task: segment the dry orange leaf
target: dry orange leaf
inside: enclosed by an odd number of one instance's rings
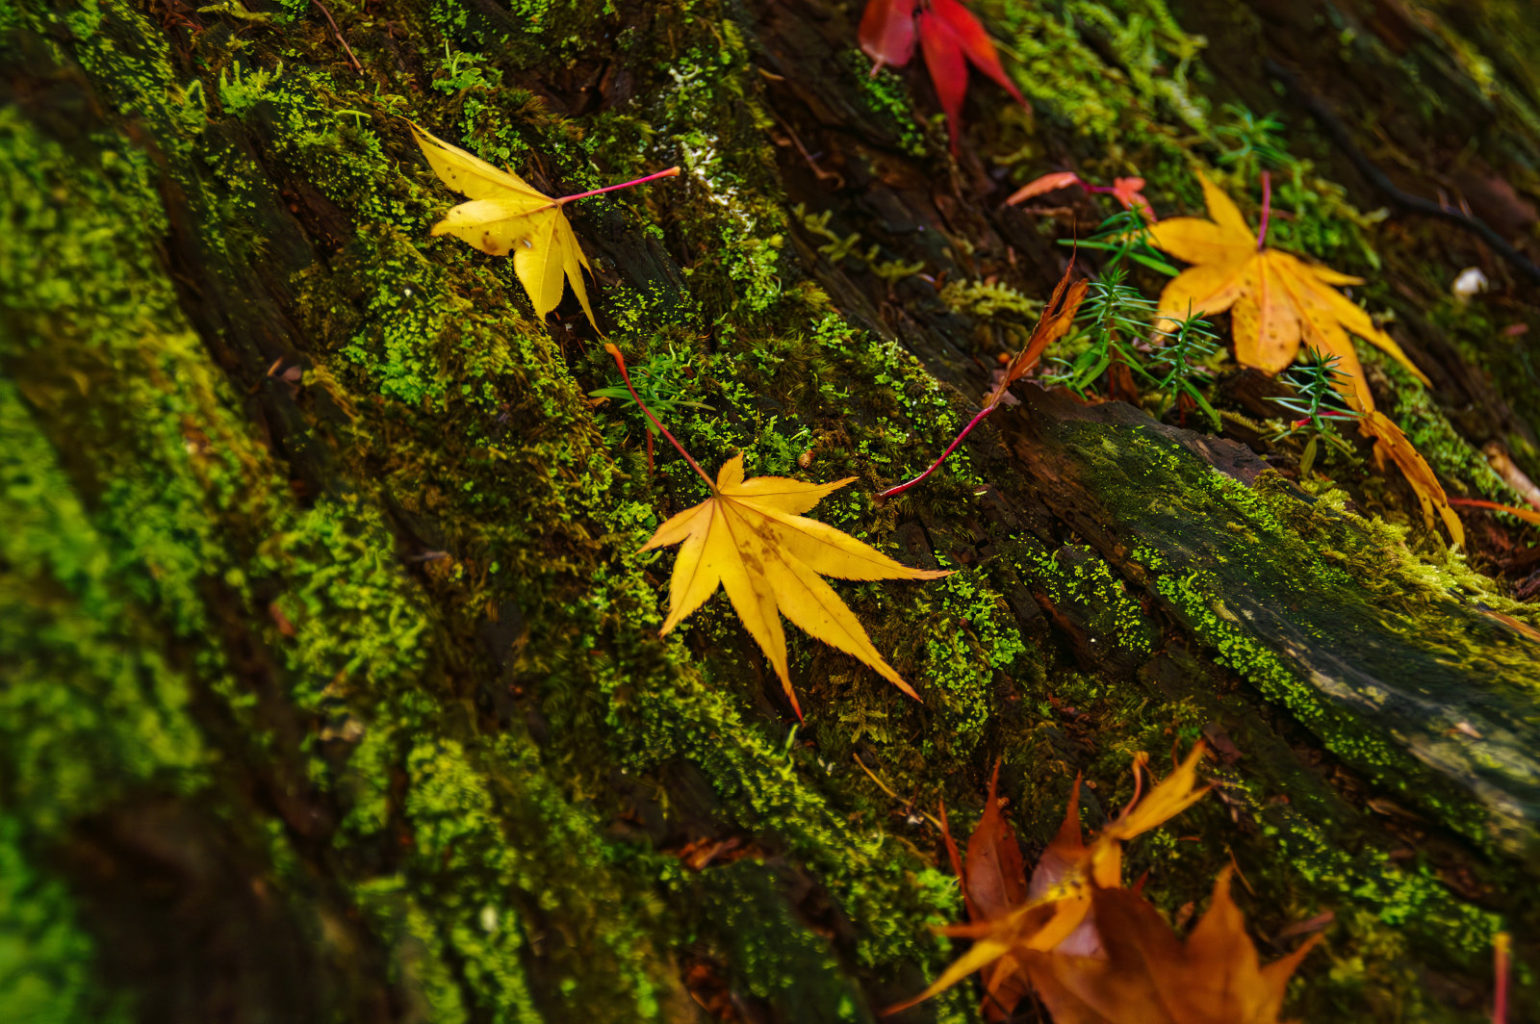
[[[832,527],[803,516],[825,496],[856,478],[816,485],[778,476],[744,479],[742,454],[723,464],[708,499],[664,522],[642,550],[681,544],[670,583],[669,611],[661,631],[665,635],[722,586],[740,619],[771,662],[799,719],[802,714],[789,678],[782,615],[810,635],[861,660],[917,701],[918,695],[875,649],[863,627],[822,576],[859,580],[941,578],[951,573],[909,568]]]
[[[985,398],[985,408],[992,408],[999,403],[1010,386],[1031,371],[1036,365],[1049,345],[1065,336],[1073,326],[1075,317],[1089,287],[1089,281],[1083,277],[1071,284],[1070,280],[1074,271],[1075,261],[1073,257],[1044,307],[1026,344],[1008,363],[995,387]]]
[[[980,899],[984,890],[969,884],[971,874],[963,877],[971,913],[981,912],[970,924],[945,926],[941,934],[974,939],[973,946],[918,995],[883,1011],[892,1014],[939,994],[975,972],[983,972],[988,996],[1008,1010],[1015,1005],[1005,1001],[1024,992],[1025,954],[1067,948],[1077,952],[1098,949],[1096,932],[1088,920],[1095,891],[1121,884],[1121,843],[1155,828],[1192,805],[1209,790],[1197,787],[1197,766],[1206,749],[1200,741],[1175,772],[1106,827],[1089,845],[1083,843],[1078,818],[1078,778],[1061,829],[1041,858],[1030,881],[1025,902],[1003,913]],[[987,808],[979,830],[998,831]],[[1135,762],[1136,779],[1145,763],[1142,754]],[[970,873],[974,852],[970,841]]]
[[[1339,357],[1341,370],[1350,377],[1358,406],[1370,410],[1374,405],[1347,332],[1356,334],[1390,354],[1426,385],[1427,379],[1389,335],[1375,326],[1365,311],[1336,290],[1335,286],[1361,284],[1363,280],[1303,260],[1279,250],[1259,246],[1257,233],[1249,227],[1232,199],[1200,173],[1210,219],[1175,217],[1150,226],[1151,244],[1193,265],[1166,284],[1158,303],[1162,316],[1175,319],[1231,311],[1236,360],[1274,375],[1292,363],[1301,345]]]
[[[1099,956],[1066,955],[1062,952],[1030,953],[1024,959],[1030,980],[1056,1024],[1277,1024],[1289,977],[1322,936],[1315,935],[1291,954],[1264,967],[1245,928],[1243,915],[1230,897],[1230,870],[1228,866],[1217,878],[1210,907],[1184,941],[1177,936],[1153,906],[1128,889],[1096,888],[1091,895],[1092,910],[1102,944]]]
[[[1411,485],[1419,500],[1425,520],[1431,525],[1436,511],[1454,543],[1463,546],[1465,539],[1462,522],[1451,506],[1444,490],[1433,471],[1396,424],[1371,406],[1360,420],[1360,432],[1374,440],[1374,456],[1381,469],[1387,456],[1396,464]]]
[[[1089,282],[1083,278],[1070,285],[1075,262],[1073,257],[1041,312],[1039,319],[1027,342],[1001,372],[997,384],[985,398],[982,408],[929,467],[914,478],[881,492],[878,498],[889,498],[902,493],[922,482],[935,472],[978,424],[999,406],[1010,386],[1031,371],[1049,345],[1067,334],[1072,327],[1078,309],[1088,290]]]

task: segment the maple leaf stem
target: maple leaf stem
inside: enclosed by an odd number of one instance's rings
[[[654,426],[679,452],[699,476],[706,482],[712,493],[717,493],[714,481],[690,455],[676,438],[669,432],[641,399],[632,384],[622,353],[614,344],[606,342],[605,348],[614,360],[628,390],[638,405]]]
[[[1506,932],[1498,932],[1494,938],[1494,962],[1495,988],[1492,1020],[1493,1024],[1506,1024],[1507,1014],[1509,975],[1509,967],[1508,963],[1511,938]]]
[[[1262,203],[1257,245],[1258,252],[1264,250],[1269,226],[1270,212],[1272,194],[1270,172],[1262,171]]]
[[[1519,507],[1511,506],[1487,500],[1456,497],[1450,497],[1446,500],[1452,506],[1475,508],[1508,513],[1523,518],[1533,518],[1535,514],[1533,510]]]
[[[589,197],[646,183],[662,178],[676,176],[680,173],[680,169],[677,165],[666,170],[649,175],[627,182],[563,197],[556,200],[556,204],[562,204]]]
[[[1492,939],[1492,971],[1497,979],[1497,990],[1492,997],[1492,1024],[1508,1024],[1508,950],[1512,940],[1506,932],[1498,932]]]
[[[997,402],[985,406],[962,430],[933,464],[918,476],[906,482],[879,493],[877,497],[886,498],[900,494],[922,482],[941,466],[947,458],[951,455],[967,436],[984,418],[998,407]]]

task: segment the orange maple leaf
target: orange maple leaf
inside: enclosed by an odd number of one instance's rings
[[[1176,935],[1154,907],[1134,893],[1122,888],[1096,888],[1091,895],[1092,911],[1102,943],[1098,956],[1068,955],[1060,951],[1029,953],[1024,958],[1027,974],[1056,1024],[1276,1024],[1290,976],[1321,937],[1318,933],[1287,956],[1262,967],[1241,913],[1230,896],[1230,867],[1226,867],[1216,880],[1210,907],[1184,941]]]
[[[1428,380],[1390,336],[1375,326],[1366,313],[1332,286],[1364,283],[1361,279],[1303,261],[1291,254],[1265,247],[1265,214],[1262,238],[1255,237],[1230,197],[1199,173],[1211,220],[1175,217],[1149,227],[1151,244],[1193,265],[1168,282],[1160,298],[1161,328],[1171,327],[1171,319],[1231,310],[1236,360],[1273,374],[1291,364],[1302,346],[1337,357],[1343,395],[1360,416],[1360,432],[1373,440],[1376,463],[1382,468],[1387,457],[1397,465],[1417,495],[1426,523],[1432,528],[1436,512],[1456,545],[1464,545],[1464,529],[1435,473],[1394,422],[1375,410],[1374,400],[1347,332],[1360,336],[1393,356],[1426,386]]]
[[[984,972],[987,994],[1008,1010],[1014,1006],[1006,998],[1024,993],[1025,953],[1050,951],[1065,946],[1076,951],[1095,948],[1094,931],[1087,935],[1094,892],[1120,884],[1122,842],[1155,828],[1192,805],[1209,790],[1198,786],[1196,769],[1206,747],[1200,742],[1173,773],[1141,800],[1134,803],[1088,844],[1083,841],[1078,820],[1078,778],[1072,791],[1063,825],[1034,870],[1024,903],[999,913],[981,887],[968,884],[972,872],[963,877],[971,914],[976,910],[981,914],[968,924],[944,926],[941,934],[974,939],[974,945],[919,995],[886,1009],[884,1014],[895,1013],[937,995],[975,972]],[[987,812],[979,827],[993,834],[999,830]],[[1135,762],[1136,780],[1146,761],[1142,753]]]
[[[1408,358],[1394,339],[1373,324],[1367,313],[1336,290],[1335,286],[1361,284],[1363,279],[1346,275],[1261,244],[1232,200],[1200,172],[1199,176],[1211,220],[1191,217],[1172,218],[1150,226],[1149,239],[1154,246],[1193,265],[1168,282],[1158,302],[1164,329],[1174,320],[1231,311],[1236,361],[1274,375],[1292,363],[1302,345],[1338,357],[1341,370],[1348,376],[1357,408],[1373,409],[1373,401],[1347,332],[1358,335],[1390,354],[1426,385],[1428,379]]]

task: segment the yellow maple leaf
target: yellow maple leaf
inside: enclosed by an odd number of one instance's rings
[[[432,235],[450,234],[493,256],[513,255],[515,271],[541,320],[559,305],[565,281],[569,283],[590,323],[598,330],[582,276],[584,269],[593,272],[561,207],[569,202],[679,173],[677,167],[626,183],[559,198],[547,197],[509,170],[503,170],[436,137],[409,121],[413,136],[436,174],[448,187],[472,200],[452,208],[431,230]]]
[[[1337,357],[1343,395],[1359,414],[1361,434],[1373,440],[1376,462],[1382,466],[1387,455],[1397,465],[1417,495],[1426,523],[1432,528],[1436,512],[1456,545],[1464,545],[1463,527],[1433,471],[1395,423],[1376,411],[1374,400],[1347,332],[1363,337],[1395,358],[1426,385],[1428,380],[1391,337],[1372,323],[1366,312],[1336,290],[1335,285],[1363,284],[1363,280],[1303,261],[1291,254],[1261,246],[1231,198],[1199,173],[1211,221],[1192,217],[1167,219],[1148,228],[1153,245],[1193,265],[1166,284],[1160,299],[1161,327],[1170,327],[1170,318],[1231,311],[1237,361],[1273,374],[1291,364],[1301,345]]]
[[[1231,311],[1237,361],[1274,375],[1292,363],[1301,345],[1337,356],[1360,408],[1369,409],[1374,405],[1347,332],[1358,335],[1390,354],[1426,385],[1427,379],[1389,335],[1375,326],[1365,311],[1339,292],[1335,286],[1362,284],[1362,279],[1306,262],[1289,253],[1259,245],[1258,238],[1230,197],[1199,173],[1210,218],[1177,217],[1149,226],[1151,244],[1192,265],[1166,284],[1158,304],[1166,328],[1172,319]]]
[[[802,715],[790,681],[781,615],[814,637],[863,661],[909,696],[920,698],[876,650],[861,624],[821,576],[858,580],[940,578],[951,573],[909,568],[832,527],[803,516],[825,496],[856,478],[852,477],[821,485],[778,477],[745,478],[741,453],[722,466],[707,500],[664,521],[642,551],[681,543],[670,584],[669,612],[660,633],[666,634],[720,588],[724,588],[739,618],[771,662],[799,719]]]

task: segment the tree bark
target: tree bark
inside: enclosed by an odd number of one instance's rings
[[[871,77],[855,44],[858,3],[817,0],[595,5],[577,0],[197,5],[157,2],[1,7],[0,238],[0,663],[0,1018],[278,1021],[865,1020],[923,987],[958,950],[930,929],[963,913],[930,815],[943,799],[958,831],[977,817],[993,762],[1029,857],[1053,835],[1077,772],[1091,829],[1129,800],[1131,756],[1210,744],[1213,794],[1128,853],[1152,900],[1184,920],[1232,862],[1264,960],[1291,949],[1287,925],[1332,911],[1326,944],[1301,968],[1289,1014],[1313,1021],[1490,1019],[1492,934],[1511,931],[1520,964],[1540,952],[1540,586],[1532,527],[1470,511],[1465,554],[1426,528],[1405,482],[1360,457],[1301,474],[1299,444],[1274,439],[1270,381],[1226,363],[1211,390],[1225,427],[1216,434],[1163,395],[1093,405],[1026,383],[936,476],[897,499],[874,495],[924,468],[972,414],[1082,237],[1109,209],[1076,194],[1057,213],[1001,206],[1020,182],[1062,168],[1098,181],[1139,172],[1160,214],[1198,213],[1197,166],[1243,197],[1274,142],[1279,244],[1370,279],[1353,297],[1382,314],[1433,387],[1365,352],[1371,386],[1455,494],[1519,505],[1540,464],[1533,362],[1540,30],[1522,3],[978,1],[1032,112],[975,75],[955,157],[920,62]],[[658,522],[706,496],[696,476],[646,434],[603,349],[569,292],[553,319],[537,322],[509,264],[428,232],[454,198],[420,159],[406,117],[562,196],[680,164],[681,178],[571,204],[602,328],[626,354],[653,407],[708,470],[743,450],[750,473],[857,480],[811,513],[916,565],[960,569],[943,582],[837,585],[921,703],[805,635],[788,638],[805,723],[720,594],[666,639],[657,635],[672,556],[638,552]],[[902,1019],[976,1019],[976,994],[959,989]],[[1517,973],[1509,1020],[1540,1020],[1535,977]],[[1492,288],[1464,302],[1448,286],[1463,266],[1479,266]],[[1226,103],[1284,119],[1268,137]]]

